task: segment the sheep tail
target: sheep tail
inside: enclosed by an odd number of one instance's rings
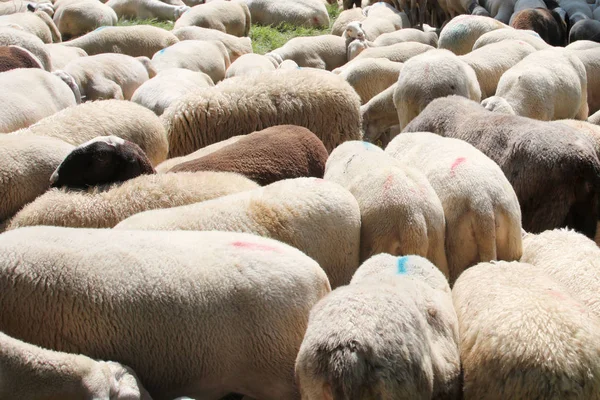
[[[370,359],[369,355],[369,351],[356,340],[352,340],[345,345],[340,346],[330,353],[327,378],[334,399],[339,400],[356,400],[364,398],[364,391],[371,389],[375,386],[373,381],[374,375],[372,369],[367,360]]]

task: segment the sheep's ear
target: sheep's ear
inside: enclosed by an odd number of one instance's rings
[[[35,6],[31,3],[28,3],[27,6],[27,10],[31,12],[35,12],[36,10]]]

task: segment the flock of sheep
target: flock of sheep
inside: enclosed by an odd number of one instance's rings
[[[600,8],[581,0],[438,0],[340,1],[341,12],[332,25],[325,0],[135,0],[58,0],[54,2],[0,1],[0,314],[0,399],[120,400],[241,398],[263,400],[440,399],[600,399],[600,249],[595,241],[600,213],[600,23]],[[264,55],[253,53],[249,34],[253,24],[284,24],[331,29],[331,34],[295,38]],[[148,25],[115,26],[120,18],[174,21],[171,31]]]

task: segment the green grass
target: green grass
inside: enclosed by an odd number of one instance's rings
[[[328,12],[330,17],[330,27],[319,29],[315,28],[299,27],[284,23],[277,26],[265,26],[253,25],[250,32],[250,36],[252,40],[253,52],[259,54],[264,54],[282,46],[292,38],[299,36],[316,36],[330,33],[331,27],[338,16],[340,11],[336,3],[335,5],[327,5]]]
[[[282,46],[290,39],[299,36],[316,36],[330,33],[331,27],[341,11],[335,3],[334,5],[327,5],[327,9],[330,17],[330,27],[320,29],[294,26],[286,23],[275,26],[268,26],[252,25],[250,35],[252,41],[253,51],[258,54],[264,54]],[[173,29],[173,23],[168,21],[159,21],[155,19],[143,19],[130,20],[120,19],[116,26],[152,25],[169,31]]]

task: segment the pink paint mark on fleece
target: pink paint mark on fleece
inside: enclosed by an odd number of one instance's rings
[[[237,241],[232,243],[233,246],[237,248],[247,249],[252,250],[260,250],[265,251],[278,252],[278,249],[274,247],[255,243]]]
[[[383,185],[383,190],[384,194],[385,194],[391,190],[393,186],[393,176],[391,175],[389,175],[386,179]]]
[[[451,172],[450,174],[453,178],[455,175],[455,171],[458,166],[462,164],[466,161],[466,158],[462,157],[460,157],[456,159],[451,166]]]

